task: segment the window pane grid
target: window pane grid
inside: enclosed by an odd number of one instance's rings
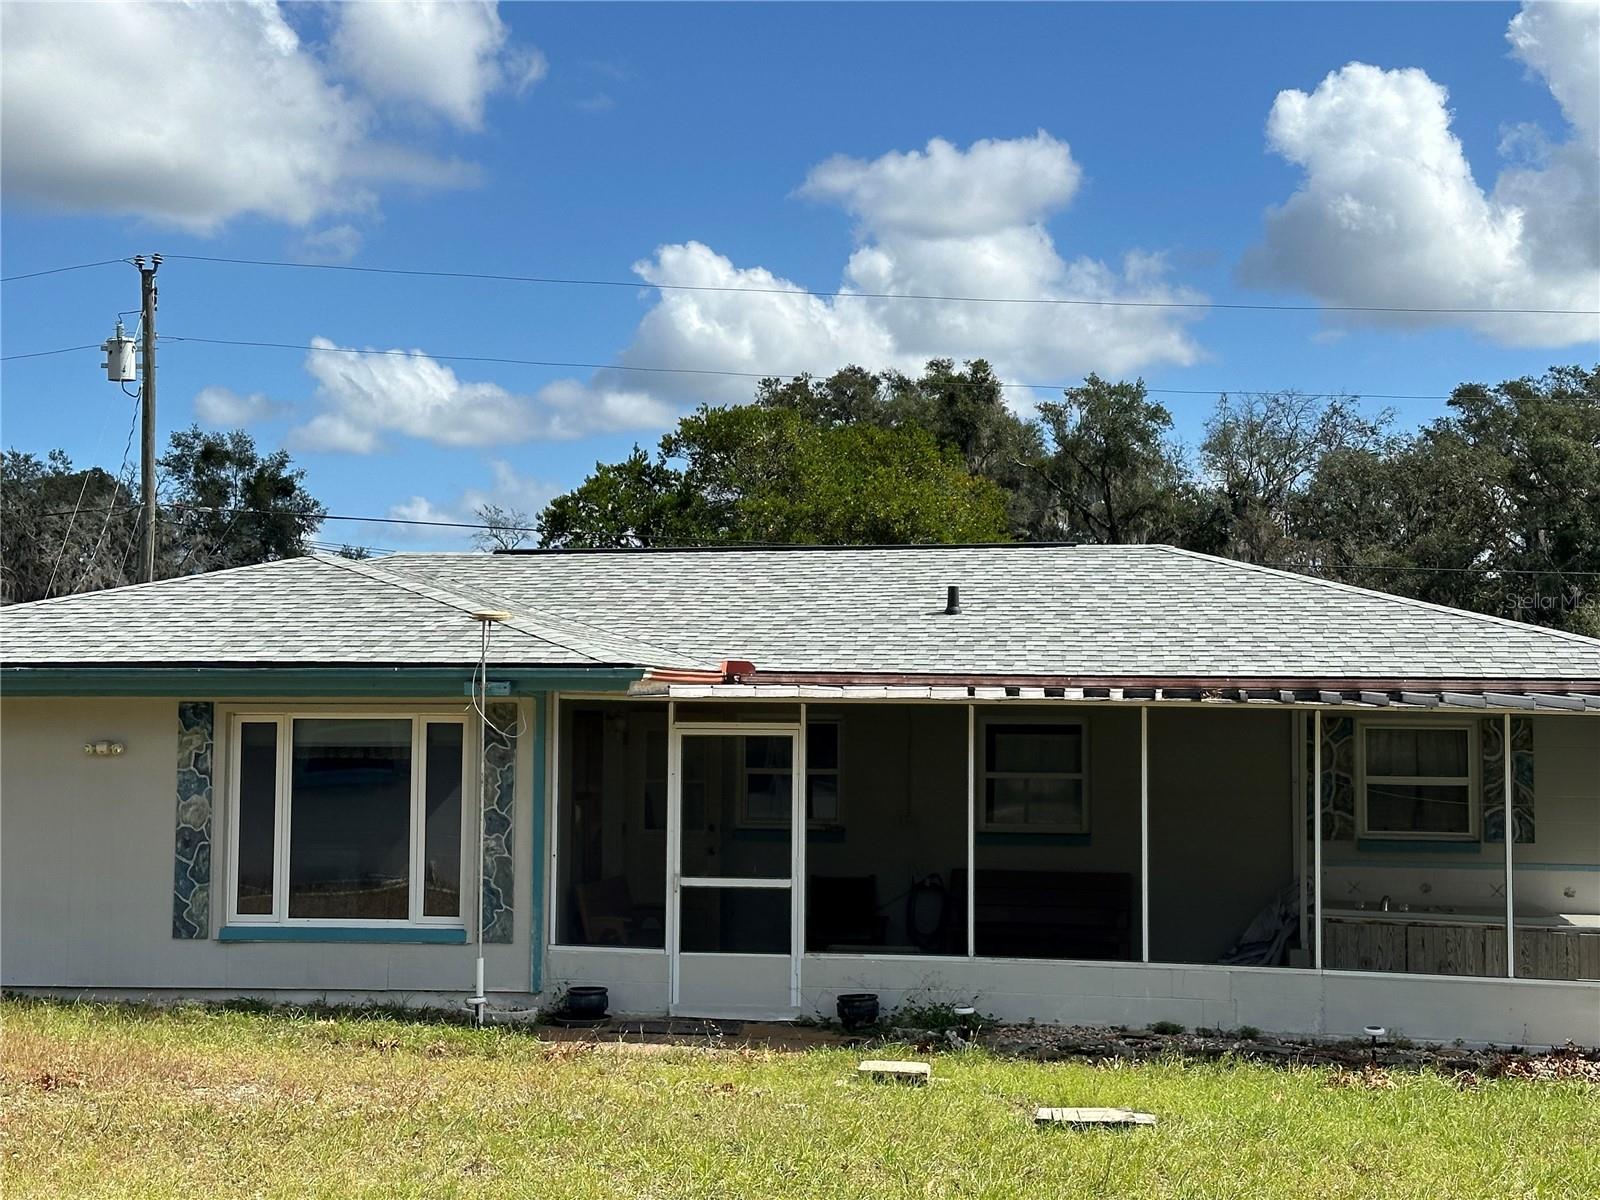
[[[240,715],[234,719],[234,773],[229,818],[232,825],[228,919],[257,923],[325,925],[461,924],[466,776],[466,720],[448,714],[359,714],[321,711],[306,714]],[[270,863],[266,861],[263,811],[271,811]]]
[[[1368,724],[1363,731],[1362,832],[1377,836],[1470,838],[1476,833],[1475,780],[1471,765],[1474,743],[1469,727],[1390,724]]]
[[[1087,830],[1087,774],[1085,756],[1085,726],[1079,722],[992,722],[984,729],[983,792],[980,827],[986,830],[1032,833],[1081,833]]]

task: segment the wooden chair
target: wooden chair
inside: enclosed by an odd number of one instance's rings
[[[864,946],[883,945],[889,920],[878,912],[876,875],[838,877],[813,875],[808,879],[807,891],[806,946],[813,951],[824,950],[833,945]]]

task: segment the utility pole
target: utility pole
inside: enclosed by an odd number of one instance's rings
[[[141,274],[142,306],[142,379],[140,389],[142,416],[141,459],[141,480],[143,555],[143,574],[145,581],[155,581],[156,575],[157,518],[155,469],[156,451],[156,359],[157,337],[156,324],[157,302],[156,274],[162,261],[161,254],[153,254],[148,267],[143,256],[136,256],[132,261]]]

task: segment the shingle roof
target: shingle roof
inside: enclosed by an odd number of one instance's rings
[[[312,556],[7,607],[0,611],[0,650],[7,666],[88,665],[321,665],[354,664],[452,665],[476,663],[480,650],[480,625],[470,614],[474,609],[507,607],[499,598],[448,588],[419,575],[402,575],[376,564]],[[671,653],[586,624],[519,610],[511,621],[497,626],[493,636],[493,660],[532,666],[644,665],[673,658]]]
[[[577,616],[686,655],[752,660],[762,672],[917,673],[964,675],[1172,676],[1425,679],[1542,678],[1600,680],[1600,641],[1163,546],[1079,546],[1053,545],[669,551],[509,555],[441,554],[394,556],[383,563],[398,572],[470,589],[490,585],[513,605],[537,605],[542,612]],[[962,613],[943,615],[948,585],[959,585]]]
[[[516,615],[495,633],[494,661],[529,666],[631,665],[706,670],[725,658],[752,660],[763,673],[1246,679],[1566,680],[1600,684],[1600,641],[1161,546],[1071,546],[1053,545],[671,551],[511,555],[405,554],[362,564],[318,556],[0,609],[0,646],[8,665],[357,664],[457,664],[477,661],[479,633],[471,609],[502,606]],[[943,614],[948,585],[961,588],[961,614]]]

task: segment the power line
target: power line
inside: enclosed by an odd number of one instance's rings
[[[444,278],[539,285],[620,288],[709,293],[796,296],[833,300],[852,299],[928,302],[1264,312],[1305,312],[1382,313],[1432,315],[1517,315],[1600,316],[1600,310],[1434,306],[1300,304],[1162,300],[1135,300],[1094,297],[990,296],[931,293],[877,292],[730,285],[676,284],[629,279],[523,275],[413,268],[402,268],[174,254],[166,258],[212,264],[302,270],[315,270],[422,278]],[[1,277],[1,284],[130,261],[124,257]]]
[[[135,392],[135,399],[121,463],[113,487],[112,498],[107,508],[104,522],[94,547],[84,564],[73,590],[78,590],[99,556],[116,509],[116,502],[119,487],[126,488],[131,492],[132,475],[129,462],[132,442],[141,412],[142,400]]]
[[[313,263],[173,254],[168,259],[220,264],[428,278],[445,278],[544,285],[648,289],[670,291],[801,296],[824,299],[868,299],[901,301],[1210,310],[1300,312],[1404,313],[1450,315],[1600,315],[1600,310],[1532,309],[1406,306],[1237,303],[1206,301],[1117,300],[1081,297],[1008,297],[913,293],[858,292],[751,286],[671,284],[638,280],[498,274],[491,273]]]
[[[424,358],[435,361],[518,366],[573,370],[609,370],[638,373],[707,376],[756,380],[796,378],[802,373],[776,371],[759,372],[707,368],[646,366],[555,360],[542,360],[480,355],[438,354],[397,349],[388,350],[184,336],[165,334],[163,341],[251,348],[261,348],[385,357]],[[1398,394],[1355,392],[1294,392],[1308,398],[1334,398],[1347,397],[1380,400],[1446,400],[1450,394]],[[1146,387],[1148,393],[1185,395],[1264,394],[1286,389],[1190,389]],[[1060,391],[1072,388],[1074,384],[997,381],[1001,388]]]
[[[108,265],[113,265],[130,261],[124,258],[72,265],[20,274],[0,278],[0,283],[8,283]]]
[[[333,353],[361,356],[424,358],[432,361],[521,366],[568,370],[603,370],[636,373],[722,377],[755,380],[796,378],[805,373],[820,380],[827,377],[818,373],[783,371],[740,371],[727,369],[653,366],[561,360],[546,360],[484,355],[443,354],[397,349],[376,349],[162,334],[162,341],[235,347]],[[1309,399],[1347,398],[1392,401],[1437,401],[1450,399],[1450,394],[1381,393],[1356,390],[1333,392],[1304,392],[1291,388],[1167,388],[1146,386],[1145,391],[1152,394],[1205,396],[1273,394],[1284,390]],[[0,357],[0,363],[102,348],[98,345],[84,345]],[[1077,384],[996,381],[1000,388],[1042,391],[1065,391]]]
[[[7,362],[19,360],[53,356],[87,350],[98,350],[102,347],[97,344],[89,344],[62,348],[50,350],[0,356],[0,362]]]

